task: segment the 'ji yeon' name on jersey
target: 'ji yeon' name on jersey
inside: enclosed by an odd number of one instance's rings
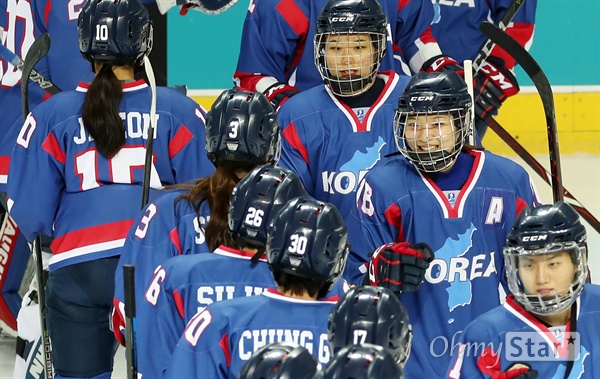
[[[126,138],[140,138],[147,139],[149,126],[150,126],[150,116],[148,113],[132,112],[119,112],[119,115],[125,124],[125,134]],[[78,119],[80,127],[78,136],[74,136],[73,141],[77,144],[83,144],[92,141],[93,139],[86,131],[81,117]],[[156,138],[159,116],[158,113],[155,117],[154,128],[154,138]]]

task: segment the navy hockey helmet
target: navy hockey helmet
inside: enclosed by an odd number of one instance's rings
[[[229,227],[234,237],[240,238],[250,245],[261,247],[265,246],[267,239],[267,228],[272,217],[291,199],[302,196],[308,196],[299,177],[293,172],[287,169],[268,164],[257,167],[238,182],[234,188],[231,196],[228,217]]]
[[[253,354],[251,358],[247,361],[238,375],[238,379],[313,379],[317,372],[318,363],[310,352],[305,348],[301,346],[284,342],[268,344]]]
[[[314,46],[315,63],[326,85],[329,85],[333,93],[340,96],[355,96],[368,90],[384,56],[386,51],[387,21],[386,16],[378,0],[328,0],[317,20],[317,29]],[[341,50],[358,51],[351,44],[356,42],[343,41],[339,38],[330,38],[334,35],[346,36],[355,35],[359,33],[366,34],[371,39],[369,63],[365,64],[365,57],[348,53],[339,56]],[[361,74],[355,74],[344,76],[337,74],[344,71],[354,73],[361,72]],[[328,59],[328,54],[333,55]],[[338,59],[333,59],[334,54]],[[368,65],[368,69],[363,68]]]
[[[271,221],[268,232],[266,245],[268,265],[274,273],[280,272],[296,276],[323,281],[327,291],[342,273],[345,265],[348,248],[347,243],[347,230],[339,211],[332,204],[322,202],[306,197],[290,200]]]
[[[387,21],[386,16],[380,4],[377,0],[329,0],[325,5],[317,19],[317,33],[375,33],[386,34],[387,30]]]
[[[90,63],[95,60],[111,62],[118,64],[131,64],[135,66],[142,66],[144,56],[149,55],[152,48],[153,32],[152,26],[148,11],[139,0],[89,0],[85,4],[78,18],[79,47],[82,54]]]
[[[208,158],[217,166],[225,162],[230,162],[247,166],[261,165],[270,161],[276,163],[280,152],[279,128],[275,111],[263,93],[246,91],[237,89],[230,89],[222,92],[213,104],[206,117],[206,147]]]
[[[559,312],[568,308],[577,298],[582,291],[588,275],[587,256],[587,237],[585,227],[581,224],[579,214],[569,205],[561,200],[552,205],[529,206],[520,213],[507,236],[504,252],[509,288],[519,302],[529,311],[535,314],[542,315]],[[519,274],[519,259],[544,256],[550,257],[563,252],[568,253],[575,269],[572,283],[566,288],[555,288],[552,294],[528,294]]]
[[[368,343],[384,347],[390,352],[398,364],[403,367],[407,360],[410,353],[412,336],[412,331],[407,312],[396,295],[391,290],[381,287],[369,286],[351,288],[340,301],[333,308],[328,321],[328,336],[331,353],[335,355],[345,346],[356,344]]]
[[[415,75],[410,79],[403,93],[399,98],[394,120],[394,133],[397,147],[404,156],[422,172],[436,172],[443,171],[454,163],[464,144],[465,139],[471,130],[471,119],[469,115],[472,103],[465,81],[454,71],[446,70],[441,72],[428,73],[422,72]],[[443,126],[450,123],[450,127]]]
[[[404,377],[401,367],[397,364],[392,356],[387,350],[380,346],[366,343],[361,345],[356,344],[344,347],[339,352],[329,363],[325,369],[320,373],[319,379],[353,379],[357,378],[366,379],[399,379]]]

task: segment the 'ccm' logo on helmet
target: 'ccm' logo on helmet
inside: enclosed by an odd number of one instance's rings
[[[434,96],[412,96],[414,97],[410,97],[410,101],[432,101],[434,98]]]
[[[331,17],[330,20],[331,23],[338,22],[350,22],[354,21],[355,15],[347,15],[349,16],[335,17]]]
[[[524,236],[522,239],[523,243],[524,242],[542,241],[547,239],[547,235],[541,235],[537,236]]]

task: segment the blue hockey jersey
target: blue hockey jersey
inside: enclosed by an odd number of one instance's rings
[[[328,0],[256,0],[251,2],[244,23],[239,58],[234,78],[237,85],[250,90],[263,92],[276,82],[286,83],[302,91],[323,84],[322,79],[314,63],[314,38],[316,30],[316,20]],[[413,72],[417,72],[428,58],[440,54],[440,50],[431,33],[430,26],[433,16],[433,7],[428,1],[410,0],[384,0],[380,2],[388,19],[390,34],[386,54],[381,64],[380,70],[395,70],[399,73],[411,74],[405,63],[409,63]]]
[[[135,284],[136,304],[140,304],[145,301],[144,296],[156,268],[172,257],[200,253],[209,253],[210,251],[205,239],[204,230],[210,216],[210,210],[207,202],[201,203],[199,217],[187,200],[175,201],[187,190],[170,190],[160,196],[146,207],[141,218],[136,219],[136,223],[129,232],[123,246],[115,275],[115,288],[113,321],[113,330],[118,340],[124,345],[125,327],[123,265],[130,264],[136,266],[135,277]]]
[[[600,378],[600,342],[598,338],[600,323],[600,285],[586,284],[578,300],[573,305],[576,309],[576,330],[572,330],[573,320],[568,321],[565,330],[553,331],[528,312],[510,294],[504,304],[478,317],[467,326],[454,347],[452,361],[448,371],[447,378],[491,378],[494,373],[505,371],[507,367],[516,362],[526,362],[539,373],[539,378],[564,379],[568,363],[569,351],[573,351],[573,364],[568,378]]]
[[[326,364],[330,358],[327,334],[327,322],[329,314],[337,301],[316,301],[299,299],[286,296],[273,289],[270,289],[260,295],[235,299],[211,304],[193,317],[187,325],[172,357],[170,365],[166,372],[165,378],[195,377],[200,378],[236,378],[244,364],[256,350],[271,343],[286,341],[302,345],[314,355],[320,364]]]
[[[23,121],[21,101],[21,71],[0,57],[0,113],[3,117],[0,117],[0,192],[6,192],[11,151],[14,147],[17,136]],[[3,30],[0,43],[23,60],[36,37],[40,34],[38,27],[34,20],[35,15],[33,2],[27,1],[17,1],[0,0],[0,26]],[[30,82],[28,96],[30,108],[42,102],[46,92],[36,84]],[[34,68],[47,77],[48,73],[46,60],[42,59]],[[78,46],[74,49],[78,51]]]
[[[370,108],[359,108],[353,109],[337,99],[326,86],[322,85],[294,96],[281,107],[278,113],[279,121],[283,128],[282,149],[279,165],[290,169],[299,175],[307,192],[316,199],[334,204],[338,209],[347,224],[356,200],[356,191],[359,181],[373,165],[389,153],[397,151],[393,133],[393,119],[398,97],[400,96],[409,78],[390,71],[379,75],[386,83],[381,95]],[[353,234],[348,233],[349,242],[354,245]]]
[[[221,246],[211,254],[204,254],[177,256],[169,259],[156,270],[141,302],[137,302],[137,338],[138,372],[147,377],[161,377],[169,362],[178,340],[183,333],[185,326],[195,314],[211,303],[246,296],[257,295],[276,285],[271,272],[268,267],[264,256],[254,265],[249,259],[255,254],[233,249],[225,246]],[[347,283],[342,278],[336,284],[326,298],[334,301],[340,299],[348,289]]]
[[[477,316],[499,305],[504,298],[507,287],[502,250],[509,227],[524,207],[537,202],[533,185],[526,171],[516,163],[488,152],[471,151],[460,154],[471,154],[473,164],[467,179],[460,190],[443,192],[431,179],[423,175],[400,154],[386,158],[368,172],[359,190],[355,230],[361,230],[361,235],[354,239],[355,251],[366,252],[393,241],[426,242],[435,252],[435,259],[431,264],[418,291],[403,294],[401,299],[409,314],[414,334],[411,354],[404,371],[407,377],[442,377],[450,359],[448,348],[455,335]]]
[[[45,58],[48,66],[48,79],[64,91],[75,89],[80,82],[90,82],[94,76],[91,64],[81,54],[79,47],[77,23],[79,15],[85,5],[85,1],[79,0],[62,1],[42,0],[29,0],[34,6],[36,28],[40,34],[49,33],[52,39],[52,44]]]
[[[431,27],[433,34],[443,52],[451,56],[458,61],[462,62],[467,59],[474,60],[488,38],[479,29],[479,25],[484,22],[490,22],[498,25],[506,11],[514,0],[462,1],[433,0],[435,13]],[[506,27],[506,32],[527,49],[532,45],[537,0],[527,0],[521,7],[510,24]],[[515,65],[515,59],[499,47],[495,46],[490,54],[505,60],[507,68],[512,69]]]
[[[168,259],[157,269],[144,295],[144,299],[137,303],[137,342],[138,372],[148,378],[160,378],[170,362],[171,355],[186,325],[195,314],[211,303],[238,297],[257,295],[276,284],[263,256],[255,265],[249,259],[255,254],[221,246],[211,254],[203,254],[179,256]]]
[[[120,106],[126,140],[120,151],[110,159],[100,155],[81,121],[81,111],[87,87],[84,83],[74,91],[67,91],[54,96],[34,109],[21,129],[12,155],[8,191],[10,212],[28,240],[32,241],[38,233],[55,237],[51,245],[53,255],[49,263],[50,271],[67,265],[119,255],[128,231],[139,216],[141,198],[151,91],[144,81],[137,81],[123,85],[123,97]],[[167,184],[182,182],[210,174],[214,169],[205,152],[204,111],[192,100],[169,88],[157,88],[157,118],[150,187],[156,189]]]

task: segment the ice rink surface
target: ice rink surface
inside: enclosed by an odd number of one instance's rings
[[[588,154],[575,154],[561,157],[563,180],[564,185],[596,218],[600,218],[600,156]],[[0,334],[0,378],[12,378],[15,356],[15,339]],[[586,224],[590,259],[589,265],[592,272],[592,281],[600,285],[600,235]],[[547,203],[552,202],[552,193],[550,187],[536,174],[516,156],[509,156],[528,170],[535,183],[542,202]],[[121,347],[117,352],[116,361],[113,377],[114,379],[126,379],[126,369],[124,351]],[[535,156],[545,167],[549,168],[548,156]]]

